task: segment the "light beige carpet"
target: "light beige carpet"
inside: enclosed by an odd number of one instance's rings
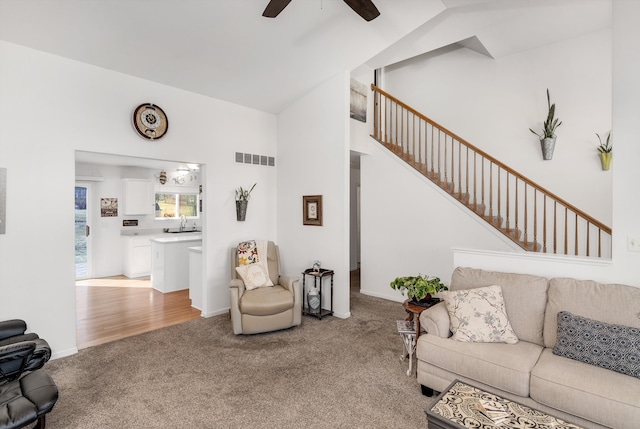
[[[48,429],[100,428],[426,428],[425,408],[432,401],[422,395],[415,376],[406,376],[407,364],[399,359],[403,347],[394,322],[406,316],[400,304],[352,292],[351,318],[345,320],[331,317],[320,320],[304,316],[302,325],[288,330],[251,336],[233,336],[229,315],[199,319],[80,351],[75,355],[49,362],[45,367],[59,386],[60,398],[47,420]]]

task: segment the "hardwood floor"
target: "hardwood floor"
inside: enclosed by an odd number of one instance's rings
[[[85,348],[146,332],[200,317],[201,311],[191,307],[188,289],[164,294],[152,288],[148,279],[140,280],[131,280],[123,276],[117,276],[104,279],[93,279],[76,282],[77,345],[79,349]]]

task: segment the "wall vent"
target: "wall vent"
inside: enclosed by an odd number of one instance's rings
[[[264,155],[235,152],[235,162],[240,163],[258,165],[268,166],[275,167],[275,157],[272,157]]]

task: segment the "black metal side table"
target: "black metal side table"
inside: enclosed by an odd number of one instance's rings
[[[323,316],[333,315],[333,295],[334,271],[327,269],[320,269],[320,271],[315,271],[312,267],[303,271],[303,288],[302,293],[303,297],[302,314],[307,315],[314,316],[321,320]],[[320,305],[318,311],[312,311],[307,300],[306,281],[306,276],[311,276],[313,279],[313,287],[318,290]],[[322,308],[322,294],[323,278],[330,277],[330,309]],[[320,287],[317,287],[318,283]]]

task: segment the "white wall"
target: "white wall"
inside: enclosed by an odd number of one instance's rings
[[[612,46],[611,30],[605,30],[518,53],[493,59],[466,48],[444,49],[385,68],[383,89],[450,130],[606,224],[611,225],[611,189],[612,171],[602,171],[596,149],[598,141],[596,134],[606,135],[611,128]],[[556,102],[556,116],[564,122],[557,130],[557,143],[552,161],[542,160],[539,140],[529,129],[540,130],[547,113],[546,88],[550,90],[552,104]],[[613,163],[614,171],[618,156],[616,152]],[[614,133],[613,142],[615,148],[617,139]]]
[[[450,242],[435,248],[426,240],[415,256],[401,248],[402,243],[413,245],[415,233],[406,231],[401,240],[390,236],[407,221],[405,217],[379,225],[378,240],[363,245],[362,283],[366,286],[365,276],[377,277],[368,269],[384,263],[383,255],[364,256],[366,249],[383,248],[387,253],[386,265],[396,268],[392,275],[404,275],[402,267],[408,254],[414,258],[413,271],[430,266],[433,253],[450,260],[441,277],[449,281],[451,273],[449,266],[464,265],[495,270],[530,273],[551,277],[560,275],[640,286],[638,271],[640,253],[627,251],[628,237],[640,238],[640,194],[636,189],[640,179],[640,170],[636,165],[640,155],[637,132],[637,119],[640,115],[640,86],[637,81],[640,70],[640,30],[633,19],[640,14],[640,3],[633,0],[615,0],[613,4],[613,31],[604,31],[493,61],[467,51],[455,51],[449,61],[451,80],[442,72],[436,84],[445,88],[444,93],[435,87],[421,94],[418,90],[432,71],[445,69],[432,58],[427,65],[408,68],[395,75],[412,85],[397,85],[388,91],[395,95],[402,90],[400,97],[416,108],[430,104],[424,112],[478,146],[490,145],[493,138],[486,130],[499,129],[512,138],[518,137],[518,143],[503,139],[487,151],[512,164],[517,163],[534,179],[554,190],[559,186],[578,207],[583,206],[613,226],[613,256],[611,261],[590,262],[579,258],[553,257],[520,253],[485,252],[492,248],[482,243],[473,246],[459,245],[458,236],[452,236]],[[559,145],[552,161],[541,161],[534,137],[526,129],[544,114],[546,82],[554,82],[549,84],[561,118],[567,122],[558,131]],[[612,123],[614,129],[614,163],[610,173],[600,171],[593,150],[596,141],[587,142],[593,133],[608,131],[607,104],[612,106]],[[365,176],[363,168],[363,201],[365,192],[377,192],[387,198],[391,192]],[[527,103],[513,101],[510,93],[498,91],[510,112],[499,110],[501,103],[495,101],[494,93],[503,82],[520,100],[527,99]],[[557,59],[555,67],[545,70],[536,67],[545,51]],[[524,76],[505,76],[493,63],[503,63]],[[539,111],[532,116],[530,104],[534,97]],[[451,247],[481,249],[452,251]],[[475,109],[470,116],[466,101]],[[477,83],[476,88],[466,84],[467,80]],[[369,216],[369,209],[363,207],[363,214]],[[607,64],[607,58],[612,58],[613,67]],[[511,123],[516,120],[522,122],[516,127]],[[491,123],[491,114],[499,124]],[[475,79],[476,72],[485,80]],[[522,61],[529,69],[518,66]],[[387,73],[385,83],[390,81]]]
[[[347,72],[336,76],[311,92],[278,115],[278,239],[285,273],[295,275],[312,266],[314,260],[320,260],[323,268],[334,269],[334,310],[337,317],[349,317],[349,147],[348,143],[349,123],[349,76]],[[302,199],[303,195],[323,195],[323,226],[305,226],[302,222]]]
[[[159,159],[175,159],[207,165],[203,176],[205,213],[204,223],[205,296],[204,315],[223,313],[228,306],[229,249],[240,240],[250,237],[276,239],[275,168],[235,163],[234,151],[276,156],[276,118],[272,115],[7,43],[0,42],[0,166],[7,168],[7,233],[0,236],[0,319],[24,318],[31,329],[48,340],[56,357],[75,352],[74,223],[73,191],[75,180],[75,150],[81,150]],[[136,134],[130,123],[132,110],[142,102],[152,102],[161,106],[168,115],[171,126],[166,136],[155,142],[145,141]],[[233,189],[259,183],[253,193],[246,222],[236,222]]]
[[[402,295],[388,286],[395,277],[422,274],[448,279],[453,268],[450,248],[454,246],[510,251],[518,251],[516,246],[492,228],[486,228],[483,221],[382,146],[372,141],[369,155],[361,156],[361,207],[362,236],[361,293],[399,301],[403,299]]]

